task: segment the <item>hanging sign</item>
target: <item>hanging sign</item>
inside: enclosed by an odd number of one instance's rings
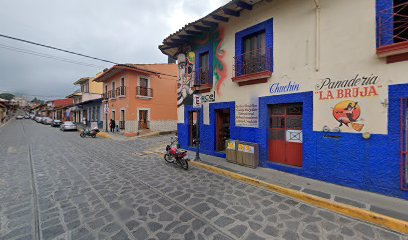
[[[357,74],[352,77],[338,80],[330,78],[326,78],[322,80],[316,85],[313,100],[313,131],[338,132],[358,133],[369,132],[375,134],[387,134],[387,123],[388,119],[387,110],[387,104],[383,104],[388,100],[388,86],[385,81],[376,75],[365,75]]]
[[[201,108],[201,96],[198,94],[193,94],[193,108]]]

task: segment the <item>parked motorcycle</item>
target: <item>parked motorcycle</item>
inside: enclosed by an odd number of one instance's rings
[[[89,137],[95,138],[97,134],[98,133],[100,132],[98,128],[91,129],[85,128],[84,128],[82,132],[81,130],[80,136],[83,138],[87,137],[85,136],[91,136]]]
[[[187,151],[181,150],[177,148],[179,148],[178,143],[175,147],[174,145],[178,140],[177,138],[173,138],[172,136],[170,145],[167,145],[166,148],[166,153],[164,154],[164,158],[167,162],[176,164],[183,168],[184,170],[188,170],[188,163],[189,159],[187,157]]]

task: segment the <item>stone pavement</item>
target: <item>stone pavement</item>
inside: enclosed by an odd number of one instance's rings
[[[227,162],[224,158],[215,157],[203,154],[200,154],[203,163],[246,176],[264,181],[279,186],[292,189],[340,203],[367,210],[405,221],[408,221],[408,201],[402,199],[390,197],[378,194],[354,189],[299,176],[271,169],[263,168],[254,169]],[[195,156],[195,152],[189,152],[189,156]],[[160,148],[153,150],[156,152],[160,151]]]
[[[195,168],[185,171],[172,164],[166,163],[161,157],[146,150],[163,143],[170,137],[141,138],[134,141],[115,141],[107,139],[80,138],[77,132],[61,132],[56,129],[27,120],[12,122],[0,130],[0,239],[246,239],[250,240],[267,239],[407,239],[407,237],[377,227],[299,202],[290,198]]]

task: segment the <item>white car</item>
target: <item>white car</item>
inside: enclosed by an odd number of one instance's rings
[[[75,123],[68,121],[66,123],[65,121],[62,125],[61,123],[60,130],[63,131],[77,131],[77,127]]]
[[[19,115],[15,117],[17,118],[15,119],[24,119],[24,116],[20,115]]]
[[[37,116],[35,119],[35,120],[37,123],[41,123],[42,117]]]
[[[41,122],[46,125],[50,125],[52,122],[54,120],[49,117],[45,117],[41,119],[43,120]]]

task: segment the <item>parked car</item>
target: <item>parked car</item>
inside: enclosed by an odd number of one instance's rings
[[[50,125],[52,122],[54,120],[48,117],[44,117],[44,119],[43,117],[41,122],[46,125]]]
[[[65,131],[76,131],[77,129],[77,125],[75,123],[69,121],[65,122],[62,125],[61,123],[60,130]]]
[[[29,115],[25,115],[24,118],[25,119],[30,119],[30,116]]]
[[[37,123],[41,123],[42,117],[38,116],[35,118],[35,120]]]
[[[62,125],[62,121],[60,120],[56,120],[56,119],[52,121],[51,126],[54,127],[60,127]]]
[[[16,116],[16,119],[20,120],[18,119],[23,119],[25,117],[21,115],[17,115],[19,116]]]

